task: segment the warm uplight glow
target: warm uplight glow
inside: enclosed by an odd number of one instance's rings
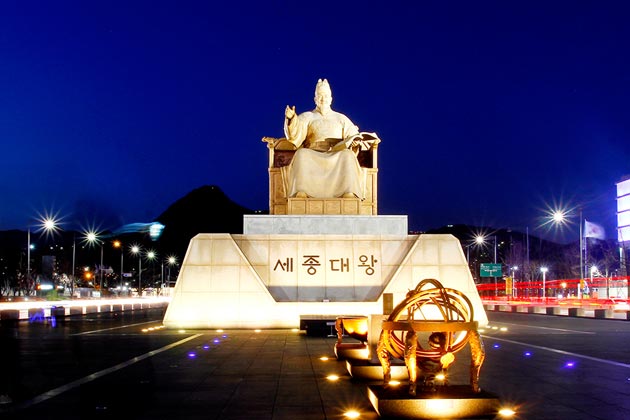
[[[221,329],[217,329],[216,331],[217,333],[221,333],[225,330]]]
[[[260,329],[256,329],[255,332],[255,333],[259,333],[262,331]]]
[[[356,419],[360,417],[360,413],[356,411],[352,410],[345,412],[344,415],[347,418],[353,419]]]
[[[325,356],[321,356],[323,357],[320,357],[320,360],[324,361],[328,361],[329,359],[329,358]]]
[[[500,416],[505,418],[514,416],[516,413],[513,409],[509,408],[503,408],[499,410],[498,413]]]
[[[431,399],[427,399],[426,402],[426,407],[431,410],[435,413],[437,414],[446,409],[449,408],[449,402],[443,399],[438,398],[435,398]]]
[[[187,332],[183,329],[178,330],[179,333],[183,333]]]
[[[335,381],[339,380],[339,376],[337,375],[331,374],[333,375],[329,375],[325,378],[328,379],[330,381]]]
[[[446,379],[446,375],[442,373],[435,375],[435,379],[439,381],[444,381]]]
[[[396,386],[400,385],[400,382],[396,380],[392,380],[387,383],[392,386]]]
[[[500,331],[502,331],[504,332],[508,330],[507,327],[502,327],[501,326]]]

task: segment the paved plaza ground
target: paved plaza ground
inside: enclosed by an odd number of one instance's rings
[[[58,320],[54,326],[47,320],[20,321],[11,326],[3,325],[3,383],[10,385],[14,403],[0,405],[1,419],[217,419],[226,420],[249,419],[345,419],[346,411],[355,410],[361,419],[380,418],[367,398],[367,383],[350,377],[344,361],[336,360],[334,352],[335,337],[306,335],[304,331],[282,330],[208,330],[178,331],[161,328],[162,308],[124,314],[95,314]],[[491,326],[482,332],[487,354],[481,373],[481,388],[499,396],[502,403],[517,409],[519,419],[630,419],[630,353],[626,350],[630,339],[630,321],[583,319],[533,314],[488,312]],[[458,352],[456,364],[451,370],[451,383],[467,383],[468,349]],[[329,381],[329,375],[337,375],[339,380]]]

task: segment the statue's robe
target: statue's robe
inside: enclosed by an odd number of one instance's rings
[[[355,153],[347,148],[352,139],[359,135],[358,127],[354,125],[350,119],[343,114],[330,110],[324,115],[317,110],[297,115],[290,120],[285,120],[284,130],[286,138],[298,148],[290,165],[282,168],[282,177],[287,197],[294,197],[298,192],[302,192],[313,198],[326,198],[339,197],[348,193],[352,193],[361,199],[365,199],[365,190],[367,171],[360,167]]]

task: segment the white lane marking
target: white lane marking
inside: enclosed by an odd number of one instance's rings
[[[113,366],[94,373],[82,378],[48,391],[31,399],[15,405],[12,409],[17,410],[21,410],[55,397],[74,388],[78,387],[112,373],[122,369],[163,352],[171,349],[203,335],[204,334],[196,334],[158,349],[149,352]]]
[[[481,335],[485,338],[519,345],[531,348],[534,348],[551,352],[570,356],[588,360],[601,363],[607,364],[618,367],[626,368],[630,368],[630,364],[623,363],[609,360],[597,358],[589,356],[566,351],[542,346],[534,345],[522,342],[516,341],[490,336]]]
[[[105,331],[110,331],[119,329],[132,327],[140,325],[152,323],[156,323],[158,321],[148,321],[146,322],[139,323],[133,324],[129,324],[121,326],[114,327],[84,332],[79,333],[71,334],[71,336],[76,336],[93,334],[98,333]]]
[[[506,325],[519,326],[517,327],[532,328],[537,329],[552,330],[566,332],[581,334],[597,334],[594,332],[565,329],[548,327],[537,326],[531,325],[521,324],[517,324],[502,322],[497,322],[496,324]],[[491,325],[494,323],[490,322],[489,324]]]

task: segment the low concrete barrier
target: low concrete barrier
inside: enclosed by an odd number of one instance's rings
[[[567,305],[557,306],[516,305],[500,304],[484,304],[484,308],[488,311],[518,313],[537,314],[555,316],[579,317],[599,319],[605,319],[626,320],[630,321],[630,310],[614,310],[610,308],[586,309],[583,307],[572,307]]]
[[[607,318],[614,318],[614,311],[609,309],[595,309],[594,312],[594,318],[600,319]]]
[[[585,317],[585,311],[583,308],[575,307],[570,307],[572,308],[568,308],[568,316],[573,317]]]
[[[169,303],[164,301],[140,303],[107,303],[101,304],[96,301],[87,305],[79,306],[32,306],[28,308],[20,309],[9,308],[4,310],[0,303],[0,320],[17,320],[57,318],[61,318],[67,316],[73,316],[105,312],[115,312],[130,311],[154,308],[166,308]],[[46,304],[51,305],[51,302],[42,303],[42,305]]]

